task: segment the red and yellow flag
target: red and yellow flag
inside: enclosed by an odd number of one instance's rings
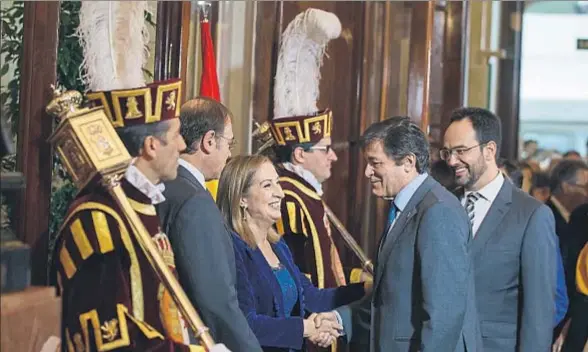
[[[220,101],[220,92],[216,67],[215,53],[211,33],[210,23],[207,17],[205,15],[200,23],[201,39],[202,65],[202,69],[200,85],[200,91],[199,95],[211,98]],[[216,197],[218,188],[218,180],[211,180],[205,183],[207,188],[216,201]]]

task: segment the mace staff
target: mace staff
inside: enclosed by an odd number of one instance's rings
[[[215,344],[207,328],[192,305],[188,297],[156,248],[150,235],[130,203],[121,185],[120,181],[131,162],[131,157],[102,108],[79,108],[82,101],[82,94],[76,91],[68,91],[63,93],[58,90],[54,90],[54,98],[46,108],[47,112],[61,120],[59,124],[49,141],[55,148],[66,169],[71,176],[78,189],[82,189],[91,183],[97,182],[108,191],[120,208],[131,227],[134,236],[152,267],[167,290],[190,327],[206,350],[210,350]]]

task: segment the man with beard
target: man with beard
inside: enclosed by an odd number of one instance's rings
[[[188,101],[182,105],[180,115],[181,126],[180,133],[188,146],[180,155],[177,179],[166,183],[164,193],[166,201],[158,206],[158,214],[171,243],[175,256],[180,282],[194,306],[198,308],[204,322],[210,329],[215,340],[221,341],[233,351],[261,351],[261,348],[239,307],[235,288],[236,278],[235,256],[232,244],[231,234],[214,200],[205,187],[205,181],[218,179],[231,153],[235,140],[232,128],[232,113],[223,105],[210,98],[200,97]]]
[[[337,309],[349,340],[369,343],[362,351],[481,351],[480,335],[476,309],[472,262],[468,252],[468,245],[471,236],[467,215],[453,195],[427,174],[429,163],[428,143],[422,131],[407,117],[397,116],[374,124],[367,129],[360,141],[363,153],[366,160],[365,176],[369,179],[374,195],[390,201],[389,223],[382,236],[376,252],[373,293],[360,301]],[[335,313],[322,313],[317,319],[334,319]]]
[[[452,113],[451,122],[444,135],[444,147],[439,154],[455,171],[455,180],[460,189],[459,196],[470,220],[473,238],[470,249],[474,264],[477,306],[483,340],[483,350],[492,352],[515,351],[550,351],[554,318],[557,262],[557,240],[553,215],[549,209],[516,187],[501,174],[496,163],[501,143],[501,121],[490,111],[479,108],[459,108]]]

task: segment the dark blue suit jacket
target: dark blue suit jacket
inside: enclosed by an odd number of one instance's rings
[[[317,289],[310,281],[298,268],[293,261],[292,255],[285,242],[281,240],[271,246],[284,267],[289,271],[297,286],[299,299],[292,312],[290,317],[286,317],[283,308],[283,300],[281,288],[271,268],[260,250],[249,247],[237,234],[233,233],[233,241],[237,273],[237,290],[239,305],[264,351],[278,351],[299,350],[303,349],[303,319],[307,312],[323,312],[332,310],[339,306],[344,305],[359,299],[364,295],[363,284],[354,284],[333,289]]]

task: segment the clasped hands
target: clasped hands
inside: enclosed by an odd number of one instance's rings
[[[335,312],[327,312],[323,313],[314,313],[304,320],[304,337],[308,338],[312,343],[322,347],[328,347],[340,336],[343,329],[336,316]]]

